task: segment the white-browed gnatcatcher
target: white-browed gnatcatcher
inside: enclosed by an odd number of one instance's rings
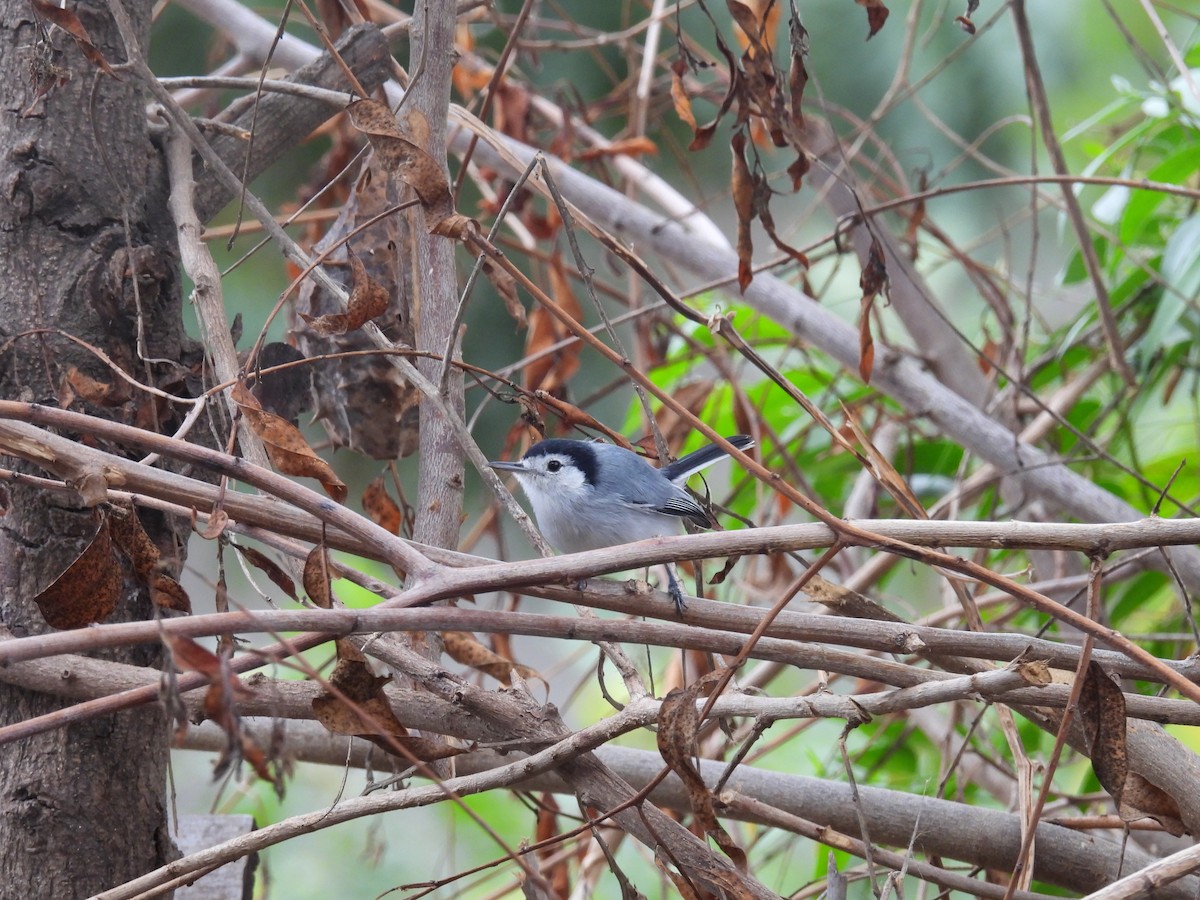
[[[691,476],[728,455],[725,450],[711,444],[657,469],[636,453],[615,445],[568,439],[548,439],[531,446],[519,462],[489,462],[491,468],[514,473],[530,501],[538,526],[548,543],[561,552],[574,553],[680,533],[684,518],[706,528],[713,524],[704,508],[684,489],[683,483]],[[684,608],[683,592],[669,564],[669,592],[680,614]],[[753,439],[743,434],[727,437],[728,442],[740,450],[753,446]]]

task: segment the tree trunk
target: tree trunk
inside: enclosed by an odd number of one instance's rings
[[[414,539],[437,547],[457,548],[464,493],[464,453],[452,427],[425,398],[420,405],[420,482]],[[429,123],[429,145],[425,148],[444,168],[447,112],[450,100],[451,72],[454,58],[455,0],[424,0],[414,10],[412,60],[421,60],[422,75],[412,83],[413,103]],[[450,345],[459,303],[453,241],[426,233],[421,212],[413,213],[422,225],[413,229],[416,245],[416,268],[418,284],[417,347],[440,355]],[[464,389],[461,370],[452,369],[444,401],[461,415]],[[417,359],[417,369],[437,384],[443,364],[440,360]],[[449,351],[457,355],[457,345]]]
[[[0,11],[0,396],[48,404],[69,402],[73,408],[148,428],[170,430],[178,411],[117,379],[107,364],[61,335],[70,334],[99,348],[135,379],[181,394],[200,357],[182,331],[179,272],[161,155],[149,137],[144,94],[132,74],[106,75],[65,32],[38,18],[30,0],[6,0]],[[0,898],[84,897],[163,864],[176,853],[167,828],[165,797],[169,723],[156,705],[88,722],[4,748],[0,765]],[[17,636],[48,630],[33,599],[81,553],[97,529],[95,510],[44,491],[14,486],[0,496],[0,528],[0,619]],[[113,67],[125,59],[124,47],[103,1],[69,3],[99,52]],[[0,722],[8,724],[51,712],[63,704],[51,697],[0,684]],[[140,516],[169,573],[182,565],[184,535],[156,514]],[[143,619],[153,615],[148,594],[125,573],[118,607],[105,621]],[[162,651],[144,647],[105,655],[109,659],[160,667]],[[144,39],[148,33],[152,0],[124,0]]]

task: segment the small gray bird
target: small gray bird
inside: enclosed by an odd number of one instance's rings
[[[712,527],[708,514],[681,485],[692,475],[729,455],[724,449],[711,444],[657,469],[642,457],[616,445],[568,439],[548,439],[531,446],[519,462],[489,462],[491,468],[514,473],[530,501],[538,526],[548,543],[563,553],[579,552],[680,533],[685,518],[702,527]],[[669,564],[669,592],[680,614],[684,608],[683,592]],[[752,447],[755,441],[745,434],[727,437],[728,442],[740,450]]]

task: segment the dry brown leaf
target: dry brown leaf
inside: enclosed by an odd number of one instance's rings
[[[236,702],[252,696],[252,692],[225,663],[222,658],[189,638],[168,634],[163,638],[177,667],[185,671],[196,671],[210,680],[203,704],[204,715],[218,725],[226,733],[226,743],[213,770],[219,775],[225,773],[239,758],[248,761],[259,776],[278,787],[278,781],[270,770],[269,762],[261,747],[241,729],[241,721],[236,709]],[[177,741],[182,735],[182,731],[176,734]]]
[[[777,28],[781,4],[772,0],[727,0],[727,5],[735,24],[735,37],[741,47],[753,54],[757,48],[770,53]]]
[[[192,611],[190,598],[182,585],[170,576],[160,573],[154,579],[150,587],[150,599],[156,607],[190,615]]]
[[[117,547],[129,560],[132,566],[134,576],[143,584],[150,584],[160,559],[160,551],[146,532],[135,509],[131,507],[120,507],[114,509],[107,518],[112,537]]]
[[[243,382],[239,382],[231,390],[230,394],[255,434],[263,441],[272,463],[284,474],[316,478],[331,497],[339,503],[346,499],[346,485],[337,477],[332,468],[311,449],[297,428],[275,414],[265,411]]]
[[[336,313],[314,317],[302,312],[299,316],[317,333],[326,336],[345,333],[359,329],[367,322],[385,313],[389,305],[388,291],[369,277],[363,264],[355,253],[347,249],[352,272],[352,286],[346,313]]]
[[[1166,831],[1174,836],[1179,837],[1189,833],[1188,825],[1182,820],[1182,813],[1177,802],[1166,792],[1149,781],[1138,773],[1130,772],[1127,777],[1118,807],[1119,814],[1123,821],[1130,822],[1144,818],[1151,818],[1160,824]]]
[[[912,205],[910,214],[908,215],[904,238],[905,243],[910,250],[910,261],[914,261],[918,258],[919,246],[919,232],[927,217],[926,201],[922,199]],[[927,173],[922,171],[919,176],[917,188],[918,192],[924,192],[928,187]]]
[[[196,527],[194,510],[192,528],[206,540],[214,540],[221,535],[228,526],[230,521],[228,514],[223,508],[219,508],[209,513],[207,526],[202,532]]]
[[[332,597],[331,582],[333,575],[327,549],[323,543],[314,546],[307,556],[303,569],[302,578],[305,592],[313,603],[320,608],[327,609],[332,608]]]
[[[657,146],[650,138],[643,136],[636,136],[614,141],[603,147],[595,147],[578,154],[577,159],[581,161],[590,161],[607,157],[622,156],[637,157],[643,155],[655,155],[659,152]]]
[[[860,334],[860,350],[859,373],[865,383],[869,383],[873,369],[874,355],[874,345],[871,331],[870,316],[875,299],[887,284],[887,273],[882,249],[876,237],[873,235],[867,262],[860,276],[860,287],[863,293],[861,304],[859,328]]]
[[[322,695],[312,699],[312,707],[317,720],[331,733],[357,736],[388,735],[396,737],[408,735],[408,731],[396,718],[390,706],[380,697],[372,697],[348,702],[335,695]]]
[[[755,210],[753,182],[745,154],[746,138],[744,131],[736,131],[731,139],[732,159],[733,165],[731,183],[731,192],[733,197],[737,219],[738,285],[743,293],[753,280],[753,245],[751,231],[751,226]]]
[[[571,865],[582,862],[581,858],[572,859],[572,855],[555,853],[551,845],[537,854],[539,861],[550,863],[550,869],[543,869],[542,874],[550,884],[554,897],[568,897],[571,891]],[[534,839],[536,843],[540,845],[561,833],[559,825],[559,807],[552,793],[544,792],[537,795],[536,805],[537,811]]]
[[[1102,786],[1116,801],[1118,813],[1125,822],[1147,817],[1153,818],[1172,834],[1179,836],[1186,832],[1179,807],[1173,798],[1141,776],[1129,771],[1126,738],[1127,723],[1125,699],[1120,687],[1107,675],[1096,661],[1092,659],[1084,676],[1077,712],[1080,724],[1088,738],[1093,769]]]
[[[656,422],[670,451],[676,454],[694,429],[690,422],[673,409],[663,406],[655,415]],[[686,383],[673,393],[674,399],[686,410],[699,418],[717,383],[712,379],[696,379]],[[647,448],[653,452],[653,440]]]
[[[375,675],[361,652],[346,639],[336,641],[338,661],[329,679],[332,691],[313,699],[312,706],[316,719],[332,733],[358,736],[370,740],[383,749],[402,758],[414,758],[427,761],[451,757],[465,751],[433,739],[411,737],[406,727],[399,721],[387,700],[382,688],[392,679]]]
[[[761,0],[727,0],[727,7],[736,23],[735,36],[745,49],[741,59],[741,71],[743,91],[738,111],[738,123],[750,120],[752,136],[756,143],[764,143],[767,135],[776,147],[787,146],[785,100],[780,90],[781,74],[773,62],[773,44],[781,4],[774,2],[766,3]]]
[[[75,367],[70,367],[63,376],[63,382],[60,386],[58,400],[60,407],[65,408],[77,397],[93,405],[105,407],[119,406],[129,399],[128,391],[119,389],[123,383],[104,382],[93,378]]]
[[[496,130],[523,143],[529,143],[528,127],[531,102],[530,92],[520,85],[515,85],[506,79],[500,83],[496,90],[493,108],[493,125]]]
[[[369,740],[386,751],[401,758],[428,761],[452,757],[463,752],[465,748],[457,748],[436,739],[413,737],[395,715],[382,689],[392,679],[374,676],[362,655],[349,642],[338,640],[339,659],[329,683],[337,690],[312,699],[312,707],[316,719],[331,733],[355,736]]]
[[[526,679],[533,679],[548,685],[545,679],[535,670],[523,665],[515,663],[498,655],[481,643],[468,632],[442,632],[445,651],[454,660],[492,677],[506,686],[511,685],[511,676],[514,671]]]
[[[874,36],[884,25],[890,13],[888,9],[881,0],[855,0],[858,4],[866,9],[869,28],[867,40]]]
[[[419,442],[419,393],[386,358],[373,354],[333,357],[347,351],[365,351],[375,347],[362,328],[342,335],[318,335],[296,315],[288,334],[301,356],[321,361],[287,370],[301,375],[302,385],[284,387],[291,398],[301,397],[312,402],[316,419],[324,428],[335,447],[348,447],[372,459],[393,460],[413,453]],[[388,290],[389,302],[386,312],[375,320],[390,341],[410,346],[416,343],[409,252],[410,223],[406,217],[387,213],[396,202],[396,185],[373,152],[366,159],[334,222],[314,246],[312,251],[339,256],[346,241],[353,240],[359,258],[372,281]],[[345,312],[345,304],[331,292],[306,278],[294,309],[316,316]],[[253,388],[263,407],[292,422],[297,422],[298,404],[286,410],[269,402],[261,390],[268,374]]]
[[[519,298],[517,283],[514,277],[489,256],[482,256],[481,261],[481,269],[502,299],[509,315],[515,320],[518,330],[524,330],[528,324],[527,313]]]
[[[122,595],[123,567],[111,535],[108,514],[98,513],[99,527],[88,545],[72,563],[48,586],[37,595],[34,600],[47,624],[56,629],[81,628],[104,620],[114,611]]]
[[[312,707],[316,720],[331,733],[357,737],[368,740],[387,752],[402,759],[414,759],[427,762],[456,756],[470,749],[455,747],[439,740],[412,736],[395,718],[390,706],[380,698],[373,698],[350,705],[338,697],[325,695],[312,699]]]
[[[864,296],[860,313],[859,329],[860,349],[859,367],[858,371],[864,383],[869,383],[873,371],[874,353],[874,346],[870,323],[871,300]]]
[[[170,649],[175,663],[181,670],[198,672],[210,679],[218,679],[221,674],[220,658],[214,653],[190,638],[182,636],[167,634],[164,639]]]
[[[860,288],[865,296],[873,300],[886,286],[888,277],[883,251],[877,237],[872,236],[872,241],[869,249],[868,260],[860,276]]]
[[[371,481],[363,493],[361,502],[363,511],[371,521],[393,534],[399,535],[403,521],[403,516],[400,508],[387,492],[384,479],[381,474]]]
[[[463,55],[459,54],[459,61],[454,66],[452,72],[452,83],[455,89],[464,100],[469,100],[490,83],[490,73],[483,67],[476,68],[462,63]],[[455,46],[465,54],[472,53],[475,44],[470,25],[461,20],[456,24],[455,39]]]
[[[720,122],[735,100],[744,94],[744,84],[733,54],[725,43],[719,32],[714,33],[719,52],[725,57],[729,74],[729,86],[716,115],[709,124],[696,129],[688,149],[694,152],[705,149],[711,141]]]
[[[696,738],[700,722],[697,704],[700,697],[708,695],[725,674],[727,670],[721,669],[706,674],[685,688],[672,690],[664,699],[660,710],[657,746],[664,761],[684,784],[694,815],[705,834],[713,839],[740,872],[746,872],[747,862],[745,854],[725,830],[717,818],[713,798],[693,762],[696,751]]]
[[[410,186],[418,196],[426,216],[426,224],[430,233],[462,240],[478,229],[473,219],[455,213],[448,178],[441,166],[423,147],[427,144],[428,124],[417,110],[409,110],[406,119],[406,131],[401,128],[388,105],[372,99],[361,99],[350,104],[346,110],[352,124],[366,136],[388,172]]]
[[[887,457],[880,453],[858,421],[851,410],[843,402],[842,409],[846,424],[857,442],[862,447],[869,469],[877,481],[896,501],[908,514],[918,519],[929,518],[926,511],[903,477]]]
[[[120,81],[120,78],[111,67],[101,52],[94,46],[86,29],[73,11],[58,6],[48,0],[30,0],[38,15],[48,20],[69,34],[89,62],[98,67],[107,74]]]
[[[231,542],[231,544],[246,561],[261,571],[278,587],[294,601],[298,603],[299,599],[293,579],[276,563],[260,551],[252,547],[246,546]]]
[[[800,150],[795,161],[788,167],[787,172],[792,181],[793,189],[797,191],[801,188],[803,178],[811,168],[811,162],[807,154],[802,150]]]
[[[270,763],[266,755],[250,734],[242,732],[241,737],[240,755],[255,771],[260,778],[275,786],[276,790],[280,791],[280,784],[270,767]],[[224,758],[218,762],[217,769],[225,765]]]
[[[525,356],[530,357],[545,354],[531,361],[523,370],[523,384],[528,390],[545,392],[562,397],[562,390],[579,369],[582,344],[576,341],[548,353],[550,348],[569,338],[572,332],[556,317],[540,306],[535,306],[530,315],[530,327],[526,337]],[[552,297],[562,310],[578,322],[582,317],[582,311],[559,254],[555,254],[550,263],[548,275]]]
[[[1031,685],[1040,687],[1052,683],[1052,677],[1050,669],[1045,661],[1033,660],[1035,661],[1022,661],[1017,664],[1017,671],[1025,681]]]
[[[100,468],[87,467],[76,472],[66,480],[66,484],[78,493],[82,504],[89,508],[95,508],[108,499],[108,479]]]
[[[601,433],[623,446],[629,443],[624,437],[578,407],[568,402],[557,398],[545,391],[539,390],[534,392],[535,399],[561,418],[564,429],[580,428]]]
[[[160,571],[160,551],[145,531],[135,507],[116,507],[109,516],[108,521],[114,543],[131,565],[134,578],[142,585],[148,588],[151,601],[156,607],[188,614],[192,611],[190,598],[182,586],[172,577]]]
[[[688,69],[687,61],[680,56],[671,65],[672,76],[671,95],[677,115],[695,132],[697,127],[697,123],[691,107],[691,101],[687,94],[683,79]]]
[[[710,585],[720,585],[724,583],[742,557],[738,555],[726,558],[725,562],[720,570],[711,577],[707,583]]]
[[[789,37],[791,48],[791,57],[789,75],[789,97],[792,125],[796,133],[800,133],[804,128],[804,120],[802,110],[802,101],[809,77],[805,62],[809,47],[807,31],[802,24],[795,4],[795,0],[791,0],[791,18],[789,24]],[[793,188],[799,190],[799,180],[793,173]],[[807,157],[801,150],[800,157],[807,170]]]

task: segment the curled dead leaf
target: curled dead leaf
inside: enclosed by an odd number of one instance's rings
[[[75,473],[67,479],[67,485],[77,491],[84,506],[91,508],[97,507],[108,499],[108,478],[102,470],[88,467]]]
[[[192,529],[206,540],[214,540],[221,535],[228,526],[230,522],[228,514],[223,508],[219,508],[208,514],[208,523],[204,529],[200,530],[197,525],[197,517],[194,509],[192,515]]]
[[[298,315],[316,332],[322,335],[342,334],[359,329],[367,322],[385,313],[389,305],[389,295],[387,289],[369,277],[363,263],[351,249],[348,254],[352,272],[352,285],[346,312],[330,314],[314,317],[302,312]]]
[[[869,31],[867,41],[880,31],[886,22],[890,12],[881,0],[855,0],[858,4],[866,9]]]
[[[796,7],[795,0],[791,0],[791,16],[789,24],[789,37],[791,49],[790,67],[788,80],[791,123],[796,133],[800,133],[804,127],[804,120],[801,107],[804,93],[809,77],[805,61],[809,50],[808,34],[801,21]],[[799,190],[799,180],[793,175],[793,189]],[[800,157],[807,163],[807,156],[801,150]]]
[[[1052,683],[1052,676],[1047,662],[1039,660],[1017,662],[1017,671],[1026,682],[1034,686],[1044,686]]]
[[[314,605],[324,609],[332,609],[332,591],[331,587],[332,571],[327,549],[323,543],[315,546],[306,557],[302,576],[305,592]]]
[[[272,463],[284,474],[316,478],[331,497],[338,502],[346,500],[347,486],[337,477],[332,468],[311,449],[297,428],[282,418],[263,409],[244,383],[240,382],[230,390],[230,395],[239,408],[253,432],[263,441]]]
[[[745,154],[747,140],[744,130],[739,130],[731,137],[732,161],[733,165],[731,183],[731,188],[737,219],[738,286],[743,293],[753,280],[753,246],[751,230],[755,207],[753,181]]]
[[[672,75],[671,94],[675,110],[678,116],[695,132],[698,124],[692,111],[690,98],[687,94],[683,79],[688,69],[686,60],[681,57],[675,60],[671,66]]]

